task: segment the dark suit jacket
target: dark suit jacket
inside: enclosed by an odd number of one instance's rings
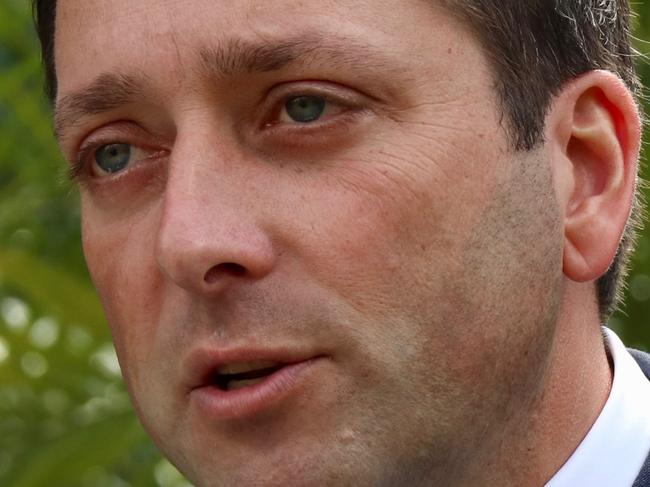
[[[630,352],[648,379],[650,381],[650,354],[634,350],[630,350]],[[632,487],[650,487],[650,453],[640,473]],[[650,405],[646,406],[650,409]]]

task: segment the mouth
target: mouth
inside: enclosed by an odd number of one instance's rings
[[[282,353],[272,354],[268,353],[222,352],[199,352],[190,358],[187,369],[198,374],[199,379],[190,390],[190,404],[196,408],[201,418],[215,420],[246,419],[270,408],[291,404],[290,397],[299,395],[301,389],[316,382],[311,380],[313,366],[325,356],[299,356]]]
[[[231,391],[253,386],[262,382],[268,377],[288,365],[271,361],[254,361],[248,362],[231,364],[218,367],[212,376],[211,384],[223,391]]]

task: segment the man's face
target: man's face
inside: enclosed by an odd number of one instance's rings
[[[525,409],[538,392],[549,350],[561,277],[562,242],[550,169],[544,149],[523,155],[510,151],[485,56],[467,28],[431,2],[279,0],[273,2],[184,0],[146,1],[59,0],[55,47],[59,88],[57,123],[63,152],[80,167],[85,256],[108,317],[125,378],[141,421],[164,453],[199,485],[406,485],[460,477],[468,458],[487,458],[498,449],[506,421]]]

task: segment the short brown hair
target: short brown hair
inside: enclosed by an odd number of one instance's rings
[[[506,127],[510,133],[514,150],[531,150],[542,144],[546,112],[552,99],[566,82],[593,69],[604,69],[616,73],[637,97],[641,88],[634,67],[634,51],[631,44],[630,25],[630,7],[627,0],[439,0],[449,10],[471,26],[483,45],[494,69],[496,89],[500,97]],[[597,292],[601,320],[606,320],[619,305],[637,230],[641,223],[642,206],[640,196],[637,191],[630,216],[615,258],[607,272],[597,282]],[[41,44],[46,82],[46,92],[50,100],[55,100],[57,89],[54,52],[54,35],[57,0],[33,0],[35,22]]]

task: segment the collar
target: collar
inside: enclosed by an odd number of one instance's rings
[[[616,334],[607,328],[603,328],[606,346],[610,353],[614,364],[614,376],[611,391],[603,409],[591,429],[570,458],[548,483],[545,487],[574,487],[578,485],[587,485],[591,487],[629,487],[636,479],[650,451],[650,383]]]

